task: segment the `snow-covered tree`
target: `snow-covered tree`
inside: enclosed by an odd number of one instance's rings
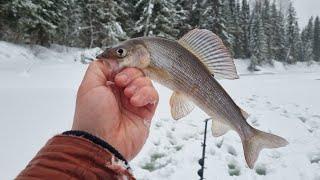
[[[12,0],[8,5],[10,12],[17,22],[17,26],[15,30],[20,34],[20,39],[25,42],[39,44],[48,46],[50,42],[51,37],[53,37],[57,31],[57,26],[58,28],[60,22],[64,21],[68,17],[65,17],[63,13],[68,5],[68,0],[62,0],[55,3],[49,0],[39,0],[35,1],[23,0]]]
[[[241,32],[240,36],[242,48],[243,53],[242,54],[242,58],[249,58],[250,56],[250,48],[249,44],[250,40],[250,8],[248,3],[247,0],[242,0],[241,12],[239,16],[240,16],[239,23],[240,28],[241,26]]]
[[[288,47],[288,51],[287,55],[286,62],[290,64],[297,62],[298,60],[297,53],[298,55],[297,43],[299,40],[299,32],[297,32],[298,29],[297,25],[297,21],[296,12],[294,8],[292,3],[290,3],[288,7],[288,9],[286,21],[286,39],[287,37],[286,43],[287,41],[286,46]]]
[[[239,0],[236,0],[235,4],[234,15],[234,26],[233,31],[232,33],[234,37],[233,48],[234,56],[235,58],[239,58],[243,57],[243,46],[241,40],[241,34],[245,32],[242,32],[242,29],[240,25],[240,12],[241,14],[240,8],[240,4]]]
[[[287,47],[286,49],[285,26],[284,17],[283,13],[279,10],[278,10],[276,5],[275,2],[274,2],[271,7],[271,18],[270,16],[271,25],[270,29],[271,33],[271,50],[272,58],[279,61],[283,61],[286,59]]]
[[[318,33],[312,33],[316,27],[308,25],[302,32],[301,37],[295,11],[291,3],[288,9],[288,15],[284,19],[283,9],[277,8],[275,1],[271,6],[269,0],[261,0],[251,4],[256,6],[252,12],[252,18],[248,0],[139,0],[63,0],[59,1],[45,0],[1,0],[0,5],[0,40],[47,45],[51,43],[56,43],[80,47],[109,46],[123,40],[141,36],[161,36],[174,39],[178,38],[194,28],[204,28],[212,31],[220,37],[236,58],[249,58],[252,54],[253,64],[272,63],[271,59],[293,63],[299,60],[306,61],[318,57],[319,38]],[[314,57],[310,58],[310,46]]]
[[[256,3],[255,7],[252,13],[251,19],[250,40],[251,62],[251,63],[248,69],[253,71],[258,69],[255,67],[267,61],[267,49],[266,38],[263,26],[263,24],[261,16],[261,10],[260,3]]]
[[[262,4],[262,19],[264,31],[267,38],[266,37],[267,53],[267,59],[268,63],[272,63],[272,61],[271,61],[273,57],[272,50],[272,38],[273,40],[272,27],[273,25],[271,19],[271,13],[269,0],[264,0],[264,1]]]
[[[175,4],[176,13],[180,16],[179,17],[181,18],[176,20],[176,26],[178,30],[179,28],[179,33],[177,38],[179,38],[181,37],[188,32],[193,29],[192,22],[191,22],[193,18],[191,15],[192,4],[191,6],[192,1],[178,0],[176,0],[174,4]]]
[[[319,62],[320,60],[320,20],[318,15],[315,19],[314,25],[314,29],[313,34],[314,32],[313,45],[313,50],[314,60]]]
[[[230,38],[231,36],[226,26],[227,22],[226,23],[226,18],[224,15],[224,7],[223,0],[212,0],[211,6],[212,6],[211,10],[212,16],[212,24],[210,28],[209,26],[209,30],[210,30],[219,36],[224,42],[227,46],[230,45]]]
[[[297,62],[298,61],[302,61],[304,60],[303,47],[301,38],[300,34],[300,30],[297,20],[294,27],[294,34],[295,40],[294,47],[295,51],[293,52],[296,54],[293,54]]]
[[[235,42],[235,35],[234,37],[236,27],[235,10],[236,6],[235,5],[235,0],[225,0],[220,2],[222,2],[221,14],[222,18],[225,22],[225,29],[226,35],[224,39],[223,38],[224,42],[231,52],[233,54],[234,54],[233,50]]]
[[[140,18],[136,24],[136,29],[135,29],[138,34],[142,34],[144,36],[160,36],[170,38],[176,38],[179,34],[179,30],[177,27],[178,21],[182,19],[181,14],[176,10],[175,5],[173,0],[143,0],[138,2],[137,6],[143,6],[143,10],[142,14]]]
[[[120,13],[124,11],[121,6],[119,6],[117,2],[113,0],[103,1],[105,0],[86,0],[80,0],[84,2],[81,27],[79,27],[80,35],[83,40],[86,44],[87,47],[102,46],[109,46],[118,42],[122,40],[126,39],[126,34],[123,30],[121,24],[117,20],[118,17],[120,17]]]
[[[313,27],[314,29],[313,24],[313,18],[312,16],[309,20],[308,24],[303,30],[301,33],[301,38],[303,46],[302,47],[302,61],[311,61],[313,58],[313,50],[312,46],[313,42]]]
[[[306,34],[305,39],[308,40],[312,41],[314,38],[314,31],[313,33],[314,29],[314,24],[313,19],[315,18],[311,17],[310,16],[307,27],[305,28]]]

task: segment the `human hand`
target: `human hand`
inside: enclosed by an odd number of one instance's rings
[[[75,113],[72,130],[80,130],[88,132],[103,139],[115,148],[128,160],[133,159],[141,149],[147,139],[149,132],[149,127],[156,108],[159,97],[157,92],[153,86],[151,80],[144,76],[143,72],[135,68],[126,68],[114,76],[113,67],[100,59],[91,63],[88,68],[83,80],[78,90]]]

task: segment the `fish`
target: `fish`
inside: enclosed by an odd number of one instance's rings
[[[236,131],[242,142],[245,159],[249,168],[253,168],[261,150],[264,148],[279,148],[287,145],[288,141],[279,136],[261,131],[248,124],[246,120],[249,115],[237,105],[229,95],[219,83],[217,79],[227,79],[231,80],[240,78],[239,77],[231,54],[218,36],[209,30],[203,29],[194,29],[187,33],[178,40],[173,40],[161,37],[140,37],[127,40],[107,49],[97,56],[97,59],[101,59],[107,62],[115,61],[120,69],[128,67],[134,67],[142,70],[145,75],[151,79],[167,87],[173,91],[170,101],[171,114],[174,120],[178,120],[186,116],[193,110],[196,105],[212,118],[212,136],[217,137],[222,136],[230,130]]]

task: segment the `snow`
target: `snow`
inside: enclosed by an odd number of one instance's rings
[[[230,132],[220,138],[215,138],[210,135],[210,127],[208,133],[204,177],[208,179],[241,179],[245,180],[274,179],[320,179],[320,65],[315,63],[309,65],[302,63],[288,66],[275,61],[275,67],[264,66],[258,67],[261,71],[251,73],[247,71],[248,60],[236,60],[237,69],[240,75],[240,80],[219,80],[237,103],[251,115],[247,121],[258,129],[274,133],[286,138],[290,142],[289,146],[277,149],[262,151],[254,169],[250,169],[246,166],[240,139],[235,132]],[[1,126],[0,137],[2,141],[0,151],[0,179],[13,179],[26,165],[49,138],[70,128],[73,116],[76,91],[87,66],[80,63],[81,57],[94,57],[98,49],[86,50],[56,46],[49,49],[38,46],[31,47],[16,45],[0,41],[0,108]],[[149,138],[140,154],[130,163],[137,179],[198,179],[197,172],[200,167],[197,162],[201,157],[201,143],[203,138],[204,126],[203,120],[207,117],[201,110],[196,109],[188,116],[179,121],[172,120],[168,104],[171,91],[161,85],[155,84],[160,93],[159,107],[153,120]]]

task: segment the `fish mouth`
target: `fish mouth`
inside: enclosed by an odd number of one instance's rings
[[[121,66],[118,60],[114,59],[106,58],[97,58],[97,60],[99,60],[103,61],[106,66],[111,70],[111,77],[113,77],[117,74],[122,70],[125,68]]]

